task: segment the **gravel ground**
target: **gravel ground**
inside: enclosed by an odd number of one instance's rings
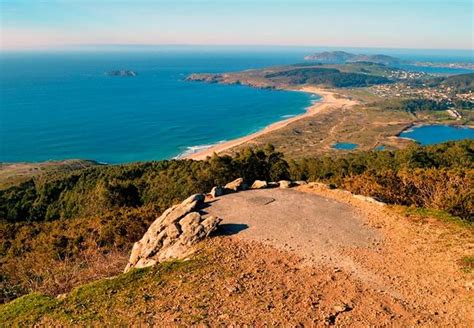
[[[290,190],[272,189],[247,191],[223,196],[211,201],[210,206],[204,210],[223,219],[220,233],[240,242],[257,242],[299,257],[306,266],[323,268],[328,272],[343,272],[347,283],[353,283],[352,288],[360,291],[359,302],[363,303],[364,294],[378,293],[385,303],[389,299],[393,306],[389,307],[395,322],[407,324],[402,318],[419,318],[411,323],[415,325],[470,326],[474,325],[474,318],[472,273],[464,272],[458,263],[463,256],[472,256],[473,240],[472,230],[436,219],[407,217],[388,206],[381,206],[354,197],[350,193],[338,190],[330,190],[323,186],[315,184]],[[329,277],[328,284],[337,284],[337,277]],[[371,300],[374,307],[378,301]]]

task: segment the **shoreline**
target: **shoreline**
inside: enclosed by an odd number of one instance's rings
[[[213,145],[210,147],[198,152],[180,157],[178,158],[181,159],[204,160],[216,153],[218,154],[225,151],[253,140],[258,137],[285,127],[292,123],[307,117],[311,117],[331,107],[336,107],[336,108],[355,105],[358,102],[345,98],[339,98],[335,97],[335,93],[330,90],[309,86],[299,88],[297,89],[284,89],[282,90],[304,92],[317,95],[322,99],[318,101],[306,108],[306,112],[286,119],[275,122],[258,131],[242,137]]]

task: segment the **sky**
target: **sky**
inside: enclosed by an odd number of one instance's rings
[[[255,45],[353,47],[443,49],[473,49],[474,17],[473,0],[286,0],[139,0],[0,0],[0,46],[2,50],[70,47],[80,45],[222,45]]]

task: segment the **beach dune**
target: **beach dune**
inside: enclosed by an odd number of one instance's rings
[[[327,110],[332,110],[346,106],[352,106],[358,103],[357,102],[348,98],[336,97],[332,91],[316,87],[308,86],[297,89],[291,89],[294,91],[302,91],[318,95],[322,97],[321,100],[308,107],[305,113],[280,121],[274,123],[255,133],[236,139],[220,143],[210,147],[185,156],[182,158],[197,160],[204,160],[216,153],[217,154],[224,152],[232,148],[251,141],[256,138],[267,133],[280,129],[290,124],[306,117],[310,117]]]

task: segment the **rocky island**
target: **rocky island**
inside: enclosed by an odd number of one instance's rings
[[[129,70],[115,70],[104,73],[108,76],[125,77],[133,77],[137,76],[137,73],[135,71]]]

